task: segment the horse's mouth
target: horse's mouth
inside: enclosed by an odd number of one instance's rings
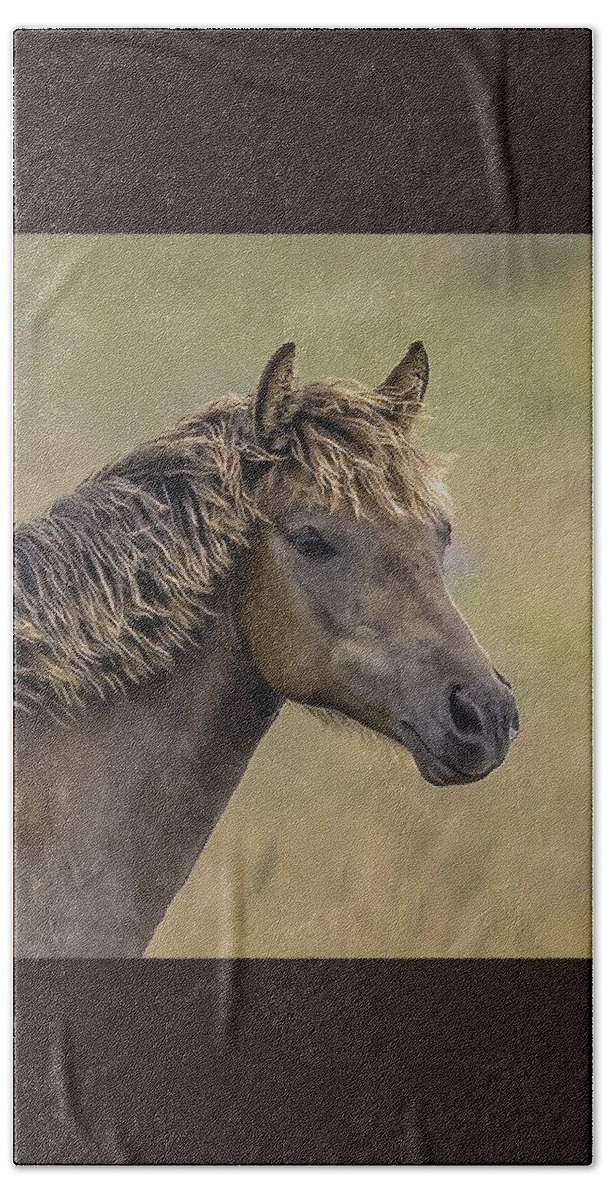
[[[320,706],[308,704],[307,708],[316,715],[329,722],[361,729],[366,729],[372,734],[396,743],[412,757],[420,774],[425,781],[436,787],[442,787],[454,785],[471,785],[485,778],[498,766],[498,762],[486,765],[482,771],[472,774],[464,772],[453,763],[435,753],[414,727],[404,720],[393,720],[384,715],[382,723],[373,722],[351,714],[335,706]]]
[[[452,785],[470,785],[481,781],[495,768],[491,766],[480,773],[475,775],[465,774],[453,766],[439,759],[435,759],[430,762],[428,760],[421,764],[414,754],[415,761],[420,773],[425,780],[434,786],[441,787]]]
[[[453,763],[438,756],[428,745],[415,728],[405,721],[401,720],[394,735],[397,741],[410,752],[423,779],[434,786],[441,787],[456,785],[471,785],[484,779],[498,764],[487,765],[482,771],[473,774],[464,772]]]

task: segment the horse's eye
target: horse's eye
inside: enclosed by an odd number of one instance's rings
[[[289,541],[299,553],[304,556],[318,560],[326,560],[335,556],[337,550],[312,526],[307,526],[289,535]]]
[[[443,526],[442,533],[443,533],[444,547],[447,548],[451,544],[452,536],[452,527],[450,522],[446,520]]]

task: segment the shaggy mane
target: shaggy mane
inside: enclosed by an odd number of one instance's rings
[[[25,522],[16,532],[15,554],[16,660],[16,703],[21,709],[67,719],[95,698],[105,701],[175,664],[181,651],[201,640],[206,622],[213,616],[221,583],[248,542],[252,525],[262,518],[264,493],[288,467],[299,467],[290,480],[299,493],[330,510],[346,499],[358,515],[373,507],[395,514],[395,506],[432,521],[442,506],[437,461],[414,446],[394,416],[391,405],[355,383],[329,382],[304,386],[294,395],[294,413],[279,450],[260,447],[253,430],[252,397],[225,396],[166,434],[140,447],[84,481],[72,494],[57,501],[47,515]]]

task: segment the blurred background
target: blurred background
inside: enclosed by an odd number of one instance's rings
[[[378,383],[414,339],[424,339],[430,356],[429,415],[418,432],[425,444],[456,453],[449,480],[454,502],[454,546],[449,565],[450,592],[500,670],[512,680],[523,729],[504,766],[480,784],[437,791],[420,778],[411,759],[365,734],[334,730],[290,704],[264,740],[189,878],[153,938],[148,953],[158,956],[584,956],[590,953],[590,418],[590,242],[585,236],[19,235],[15,246],[16,519],[38,513],[96,468],[226,391],[250,391],[271,351],[287,338],[297,340],[301,378],[345,377]]]

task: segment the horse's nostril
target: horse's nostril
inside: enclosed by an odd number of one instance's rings
[[[454,725],[459,732],[466,735],[478,735],[483,733],[483,722],[477,705],[469,698],[461,687],[455,685],[450,693],[449,702],[450,714]]]
[[[509,740],[513,742],[518,735],[520,727],[519,719],[519,715],[516,709],[511,719],[509,730]]]

